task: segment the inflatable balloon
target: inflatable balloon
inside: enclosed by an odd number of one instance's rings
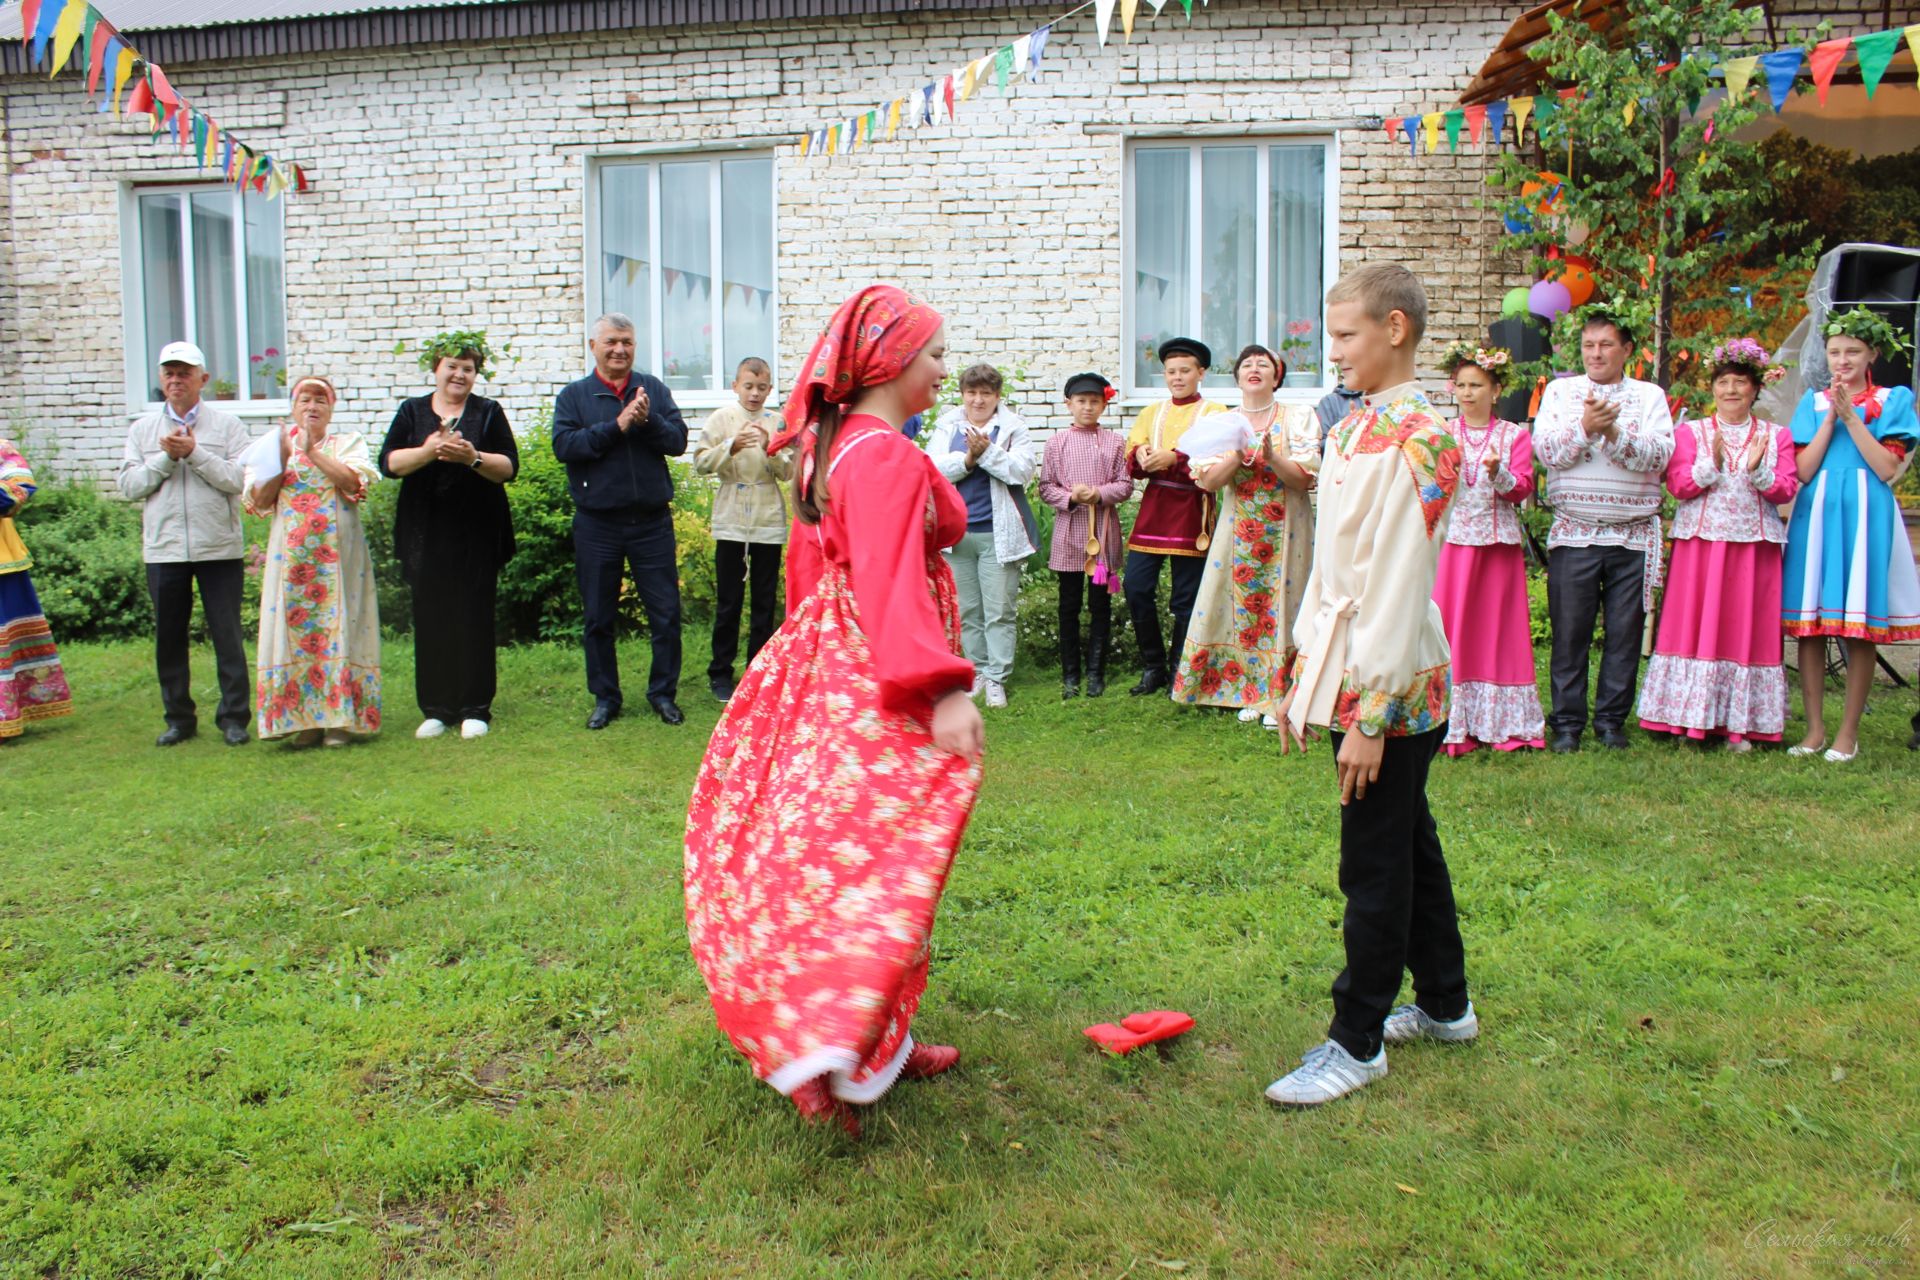
[[[1563,179],[1552,172],[1540,171],[1536,176],[1538,180],[1524,183],[1520,191],[1522,201],[1545,217],[1559,216],[1563,207]]]
[[[1503,297],[1500,314],[1502,318],[1510,318],[1527,314],[1529,309],[1529,290],[1525,287],[1516,287],[1509,290]]]
[[[1528,292],[1528,304],[1530,312],[1551,322],[1573,308],[1573,303],[1567,286],[1555,280],[1541,280],[1532,285]]]
[[[1522,234],[1532,230],[1532,224],[1523,206],[1512,206],[1503,212],[1503,220],[1506,231],[1510,234]]]
[[[1578,260],[1569,259],[1560,273],[1552,277],[1552,281],[1566,288],[1572,307],[1582,306],[1591,299],[1596,290],[1596,284],[1588,266],[1577,265]]]
[[[1564,233],[1564,237],[1568,245],[1575,247],[1582,245],[1590,238],[1591,228],[1583,221],[1573,220],[1568,223]]]

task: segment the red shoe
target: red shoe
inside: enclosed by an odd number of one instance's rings
[[[901,1074],[904,1079],[926,1079],[946,1072],[959,1062],[960,1051],[955,1047],[916,1043],[906,1059]]]
[[[1129,1015],[1118,1024],[1099,1024],[1085,1029],[1085,1034],[1110,1053],[1123,1056],[1139,1046],[1179,1036],[1191,1030],[1196,1025],[1190,1015],[1174,1011],[1157,1010]]]
[[[858,1139],[861,1132],[859,1118],[851,1105],[832,1096],[827,1084],[826,1077],[822,1076],[806,1082],[794,1090],[790,1098],[802,1116],[811,1124],[838,1124],[850,1137]]]

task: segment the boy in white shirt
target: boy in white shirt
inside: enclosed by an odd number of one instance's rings
[[[1330,357],[1362,397],[1329,435],[1320,473],[1313,566],[1296,626],[1295,684],[1279,708],[1282,752],[1304,748],[1309,724],[1332,731],[1341,791],[1340,886],[1347,903],[1342,926],[1347,964],[1332,986],[1334,1014],[1327,1042],[1306,1054],[1300,1067],[1267,1088],[1270,1101],[1308,1107],[1336,1099],[1387,1074],[1384,1041],[1471,1039],[1479,1027],[1467,994],[1463,951],[1446,862],[1425,792],[1429,767],[1445,736],[1450,686],[1450,656],[1441,612],[1431,599],[1462,452],[1415,379],[1415,352],[1428,315],[1425,292],[1416,277],[1399,265],[1377,264],[1345,274],[1327,294]],[[1393,1007],[1405,969],[1412,973],[1416,1004]]]
[[[770,457],[765,449],[779,420],[764,407],[772,388],[770,367],[764,360],[750,356],[739,363],[733,385],[738,403],[720,408],[707,418],[694,457],[696,471],[717,476],[721,482],[712,507],[712,532],[715,539],[716,603],[709,677],[710,692],[723,703],[732,697],[742,605],[751,599],[746,662],[749,666],[773,632],[782,553],[791,521],[782,485],[792,474],[790,450]]]

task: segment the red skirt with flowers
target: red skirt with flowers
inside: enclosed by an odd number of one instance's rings
[[[693,954],[708,986],[719,1026],[762,1079],[784,1094],[823,1074],[843,1102],[871,1103],[893,1085],[913,1044],[908,1030],[926,983],[929,940],[939,899],[981,782],[980,764],[934,748],[928,723],[882,708],[873,663],[845,567],[829,563],[816,587],[751,663],[713,734],[692,794],[685,846],[686,914]],[[959,612],[951,572],[937,555],[927,569],[953,651],[959,653]]]

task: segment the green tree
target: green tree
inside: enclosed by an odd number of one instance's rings
[[[1736,133],[1769,107],[1764,76],[1757,74],[1743,96],[1726,98],[1707,116],[1697,110],[1710,91],[1723,85],[1720,69],[1730,60],[1764,50],[1760,11],[1725,0],[1678,3],[1632,0],[1604,15],[1588,0],[1567,17],[1550,14],[1551,31],[1532,51],[1551,79],[1539,88],[1534,117],[1542,155],[1505,154],[1491,181],[1515,193],[1546,169],[1563,178],[1559,215],[1539,218],[1515,239],[1535,252],[1535,265],[1544,275],[1558,268],[1544,254],[1578,224],[1590,229],[1585,244],[1565,250],[1594,260],[1598,295],[1650,303],[1652,333],[1638,336],[1659,385],[1671,386],[1677,370],[1729,333],[1767,333],[1781,310],[1798,304],[1797,290],[1788,286],[1811,268],[1811,247],[1780,254],[1778,245],[1795,242],[1800,227],[1768,216],[1770,167],[1757,145],[1736,141]]]

